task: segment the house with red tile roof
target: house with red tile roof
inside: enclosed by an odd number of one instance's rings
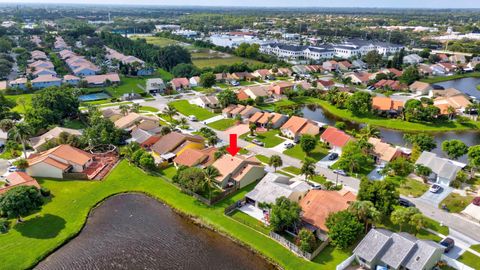
[[[217,168],[221,175],[216,178],[216,183],[220,188],[224,189],[232,187],[242,188],[254,182],[263,178],[266,173],[261,163],[255,157],[247,158],[243,156],[239,155],[233,156],[226,154],[217,160],[211,165],[216,168]]]
[[[381,97],[377,96],[372,98],[372,108],[375,110],[385,112],[395,112],[397,113],[403,110],[405,102],[400,100],[392,100],[391,98],[387,97]]]
[[[285,81],[280,81],[282,82],[275,83],[271,85],[271,90],[274,94],[278,95],[282,95],[288,90],[292,90],[294,86],[295,85],[291,82]]]
[[[407,89],[407,86],[403,84],[398,81],[394,80],[389,80],[383,79],[372,85],[376,88],[379,89],[383,89],[390,90],[399,91]]]
[[[317,81],[317,88],[321,90],[328,90],[335,86],[335,82],[332,80],[323,80],[321,79]]]
[[[343,71],[347,71],[353,68],[352,64],[348,61],[344,60],[345,61],[341,61],[336,64],[338,64],[338,68]]]
[[[320,140],[328,145],[333,151],[338,153],[341,152],[343,147],[349,142],[353,140],[354,140],[354,138],[347,134],[345,132],[334,127],[329,126],[320,136]]]
[[[37,154],[33,154],[27,159],[29,166],[26,171],[30,176],[37,177],[44,177],[62,179],[64,174],[69,172],[78,173],[84,172],[93,161],[94,157],[93,155],[84,151],[69,145],[63,144],[43,152]]]
[[[391,145],[382,141],[381,139],[372,137],[368,139],[368,142],[373,145],[372,153],[375,158],[376,163],[381,164],[385,164],[392,161],[393,160],[404,155],[400,148]]]
[[[300,139],[301,135],[307,134],[315,136],[319,134],[320,127],[314,122],[308,119],[303,118],[298,116],[293,116],[284,124],[283,124],[280,130],[283,135],[296,141]]]
[[[19,172],[14,172],[6,176],[5,180],[6,180],[4,185],[2,186],[0,183],[0,195],[5,193],[9,190],[15,187],[22,186],[33,186],[39,188],[40,188],[40,186],[36,180],[27,174],[28,173],[17,171]]]
[[[351,192],[343,189],[339,191],[317,190],[311,190],[301,199],[300,204],[302,210],[301,217],[302,221],[305,222],[315,229],[314,234],[320,239],[324,241],[327,240],[328,229],[326,225],[326,221],[329,215],[341,211],[345,210],[349,207],[350,203],[356,200],[356,196]]]
[[[338,66],[338,62],[334,60],[329,60],[331,61],[327,61],[323,62],[322,67],[325,70],[330,71],[330,72],[338,69],[339,68]]]
[[[173,89],[177,90],[181,90],[190,88],[190,83],[188,79],[184,77],[182,78],[175,78],[170,81],[171,86],[172,84]]]
[[[261,112],[257,112],[249,119],[249,123],[255,123],[257,126],[265,128],[270,124],[272,128],[277,129],[275,128],[280,128],[288,119],[288,117],[282,114],[277,113]]]
[[[95,87],[104,86],[108,84],[108,83],[115,84],[119,84],[120,82],[120,78],[118,74],[116,73],[109,73],[111,74],[95,75],[85,76],[83,79],[87,82],[88,86]]]
[[[347,77],[351,78],[353,84],[366,84],[371,80],[375,78],[375,75],[367,72],[354,72],[346,76]]]
[[[214,147],[204,149],[187,149],[177,156],[173,161],[173,162],[176,167],[182,166],[193,167],[199,167],[204,168],[212,165],[215,161],[214,153],[218,150]]]
[[[257,78],[264,79],[265,79],[269,76],[273,74],[267,69],[260,69],[255,71],[251,74]]]

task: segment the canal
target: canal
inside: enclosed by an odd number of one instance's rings
[[[123,194],[109,198],[93,211],[80,234],[36,266],[35,269],[158,269],[234,269],[245,270],[254,269],[267,270],[276,268],[249,250],[214,232],[200,227],[174,212],[168,207],[154,199],[142,194]]]

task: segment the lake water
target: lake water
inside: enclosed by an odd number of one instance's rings
[[[464,79],[453,80],[439,83],[435,83],[435,85],[438,85],[444,87],[445,89],[450,88],[455,88],[461,91],[470,96],[477,97],[475,98],[480,99],[480,91],[476,89],[476,85],[480,85],[480,78],[462,78]]]
[[[461,140],[470,146],[480,144],[480,132],[476,131],[467,131],[463,132],[453,132],[431,133],[435,138],[437,144],[437,148],[431,151],[443,155],[441,148],[441,143],[446,140],[457,139]],[[313,106],[305,106],[302,110],[304,117],[312,120],[317,121],[334,126],[337,121],[344,121],[347,125],[347,129],[354,129],[358,130],[365,125],[363,124],[351,123],[338,118],[333,115],[323,111],[322,108]],[[383,140],[394,145],[407,146],[404,137],[405,132],[389,129],[379,128]],[[465,162],[467,158],[463,157],[458,160]]]
[[[276,268],[249,250],[214,232],[204,229],[175,213],[168,207],[154,199],[141,194],[122,194],[108,199],[92,212],[84,228],[79,235],[41,262],[35,269],[177,269],[232,269],[247,270],[254,269],[264,270]]]

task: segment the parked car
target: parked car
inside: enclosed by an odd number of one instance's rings
[[[334,170],[333,172],[336,174],[342,175],[343,176],[347,176],[346,172],[342,170]]]
[[[328,160],[332,161],[337,159],[339,155],[337,154],[339,153],[330,153],[328,157]]]
[[[15,172],[19,170],[16,166],[12,166],[8,168],[8,172]]]
[[[259,146],[264,146],[264,143],[260,141],[257,139],[253,139],[252,142],[253,143]]]
[[[314,182],[308,182],[310,186],[311,186],[313,190],[321,190],[322,188],[323,187],[319,184]]]
[[[415,204],[403,198],[399,198],[399,205],[403,206],[404,207],[415,207]]]
[[[237,81],[233,80],[229,83],[233,86],[238,86],[241,84]]]
[[[434,184],[430,187],[429,191],[433,193],[440,193],[442,189],[442,187],[440,185]]]
[[[294,144],[289,142],[288,142],[284,144],[284,147],[287,149],[293,148],[294,146]]]
[[[189,120],[195,122],[199,120],[195,117],[197,116],[191,115],[187,118],[189,118]]]
[[[440,246],[441,245],[445,247],[444,253],[448,253],[455,245],[455,241],[451,238],[448,237],[446,238],[440,242]]]

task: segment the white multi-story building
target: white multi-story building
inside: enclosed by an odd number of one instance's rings
[[[290,45],[275,43],[271,44],[265,44],[260,47],[260,52],[267,54],[274,55],[281,59],[292,60],[303,60],[307,59],[314,60],[318,60],[332,58],[335,54],[334,48],[326,47],[301,46],[295,45]]]
[[[351,40],[346,42],[338,44],[334,44],[333,47],[337,57],[349,58],[355,56],[361,56],[367,54],[368,52],[376,50],[379,54],[384,55],[392,54],[400,51],[404,46],[385,42],[376,42],[364,40]]]
[[[210,42],[217,46],[229,47],[232,48],[237,47],[241,44],[243,43],[252,44],[256,43],[257,44],[262,44],[266,42],[264,41],[263,41],[252,35],[242,35],[220,34],[216,34],[209,37],[210,41]]]

